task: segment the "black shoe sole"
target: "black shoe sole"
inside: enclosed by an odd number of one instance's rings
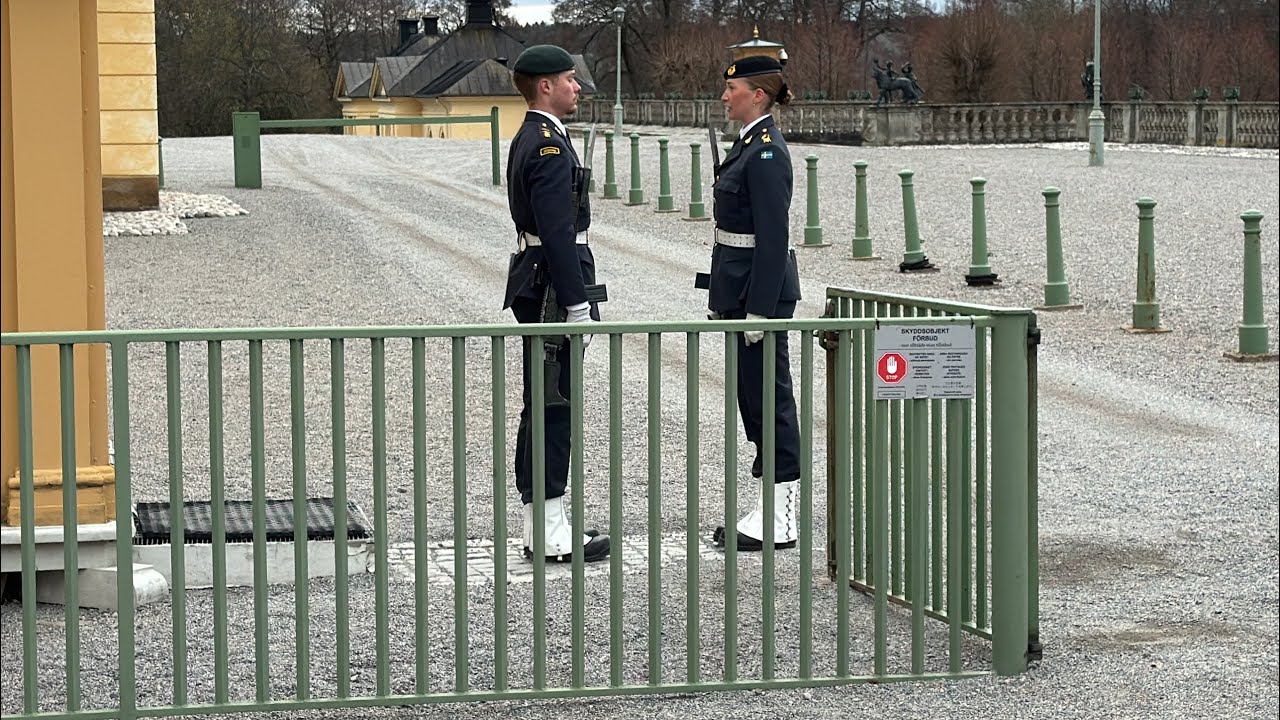
[[[745,535],[740,532],[736,532],[736,547],[738,551],[747,552],[759,552],[763,550],[763,542]],[[726,535],[724,526],[717,526],[713,534],[713,541],[717,547],[726,547]],[[792,541],[774,544],[775,550],[795,548],[798,541]]]
[[[611,545],[608,536],[597,535],[591,535],[592,539],[583,546],[583,562],[594,562],[606,559],[610,555]],[[564,564],[572,562],[574,555],[570,552],[562,555],[549,555],[544,558],[547,562]],[[531,561],[534,557],[532,549],[526,546],[522,548],[523,556]]]

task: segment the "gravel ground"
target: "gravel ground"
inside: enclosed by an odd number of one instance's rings
[[[1223,360],[1240,322],[1241,211],[1263,211],[1263,292],[1275,351],[1280,177],[1276,153],[1109,146],[1105,169],[1088,168],[1084,146],[868,148],[794,145],[798,181],[808,152],[821,157],[822,226],[831,247],[798,250],[805,295],[798,316],[821,315],[824,288],[835,285],[1008,306],[1033,306],[1044,299],[1044,186],[1061,187],[1063,240],[1072,297],[1084,311],[1039,314],[1041,614],[1045,659],[1022,676],[940,683],[433,707],[309,712],[305,717],[631,717],[854,716],[1044,718],[1275,717],[1278,706],[1278,376],[1275,364],[1241,365]],[[189,219],[189,235],[107,238],[108,324],[116,328],[371,325],[508,322],[499,307],[512,234],[503,189],[489,186],[487,142],[271,135],[263,141],[264,188],[235,190],[229,138],[170,140],[165,179],[172,190],[225,196],[249,213],[246,217]],[[710,256],[710,226],[657,213],[657,128],[643,128],[645,207],[594,200],[592,238],[612,320],[699,318],[706,297],[690,285]],[[139,347],[131,355],[132,446],[136,500],[168,499],[163,349]],[[410,347],[387,343],[388,535],[393,543],[413,539]],[[467,342],[467,524],[471,536],[493,535],[489,342]],[[685,338],[668,335],[661,345],[662,532],[685,529]],[[624,534],[647,532],[646,342],[631,336],[624,341],[623,436]],[[449,346],[427,343],[427,482],[433,493],[424,526],[433,540],[452,536]],[[717,338],[706,336],[701,349],[700,527],[709,530],[723,513],[723,352]],[[353,499],[371,511],[372,436],[369,344],[350,342],[346,355],[348,471]],[[607,399],[608,353],[602,341],[586,354],[586,493],[589,522],[607,518]],[[188,499],[209,498],[205,351],[193,346],[183,353],[183,484]],[[273,496],[291,496],[288,346],[267,344],[265,375],[267,483]],[[330,495],[329,344],[306,343],[307,492]],[[1157,290],[1168,335],[1123,334],[1134,297],[1138,196],[1157,199]],[[249,497],[246,348],[228,343],[225,364],[227,497]],[[113,703],[115,636],[114,615],[85,611],[81,621],[86,707]],[[139,610],[140,700],[163,704],[169,691],[169,605]],[[685,566],[677,561],[663,570],[663,674],[668,680],[685,675]],[[968,289],[970,177],[986,177],[990,262],[1003,281],[997,289]],[[796,672],[799,562],[793,551],[778,554],[778,672],[783,678]],[[915,277],[898,274],[903,232],[898,169],[913,168],[924,250],[943,272]],[[310,584],[313,692],[332,692],[333,582]],[[626,575],[625,679],[647,681],[648,578]],[[277,698],[293,692],[293,591],[271,589],[272,691]],[[723,574],[707,566],[700,576],[703,677],[716,677],[723,661]],[[373,578],[352,581],[354,691],[373,690]],[[492,585],[469,590],[471,684],[483,689],[492,683]],[[454,636],[451,594],[441,589],[428,596],[433,691],[450,689]],[[206,590],[187,593],[193,698],[208,698],[212,599]],[[232,696],[253,697],[252,594],[236,589],[232,604]],[[852,262],[852,161],[868,160],[871,231],[880,262]],[[588,683],[607,679],[607,579],[588,579]],[[758,672],[759,566],[743,560],[740,653],[743,676]],[[547,600],[552,623],[547,659],[553,685],[568,681],[568,585],[552,585]],[[528,686],[530,586],[510,586],[512,685]],[[814,581],[814,671],[831,672],[833,587]],[[706,140],[699,131],[671,129],[675,206],[687,203],[688,142]],[[395,628],[391,648],[393,691],[412,688],[413,632]],[[853,672],[870,672],[868,603],[853,597]],[[62,673],[50,651],[42,653],[41,689],[50,709],[61,707]],[[907,669],[908,616],[891,612],[890,667]],[[0,685],[6,715],[20,708],[21,667],[7,662]],[[0,607],[0,639],[15,653],[21,642],[19,605]],[[42,645],[61,648],[62,609],[39,608]],[[815,367],[815,477],[823,476],[821,361]],[[391,584],[392,619],[413,615],[413,586]],[[929,630],[927,669],[945,669],[945,628]],[[508,382],[505,438],[514,437],[519,382]],[[989,667],[986,643],[966,643],[965,667]],[[806,223],[802,181],[791,213],[794,238]],[[507,343],[507,376],[518,374],[518,346]],[[628,155],[622,152],[619,182],[626,195]],[[819,514],[813,540],[819,549],[827,531]],[[510,512],[505,534],[519,534],[518,516]]]

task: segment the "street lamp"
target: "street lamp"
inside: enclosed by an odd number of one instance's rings
[[[625,11],[623,7],[617,5],[612,11],[612,16],[617,28],[617,38],[616,45],[617,59],[615,69],[616,86],[614,112],[614,140],[620,142],[622,136],[623,106],[621,100],[622,30]]]
[[[1104,165],[1104,129],[1105,119],[1100,104],[1101,85],[1100,58],[1100,25],[1102,0],[1094,0],[1094,43],[1093,66],[1093,107],[1089,117],[1089,166],[1100,167]]]

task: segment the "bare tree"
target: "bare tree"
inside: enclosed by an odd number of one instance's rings
[[[971,103],[984,102],[991,99],[992,82],[1001,57],[999,38],[1001,15],[992,0],[973,0],[949,18],[951,28],[944,38],[940,51],[940,58],[948,75],[952,91],[958,101]]]

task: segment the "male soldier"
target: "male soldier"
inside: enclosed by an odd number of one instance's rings
[[[520,323],[557,322],[588,322],[599,319],[598,310],[590,300],[601,288],[595,284],[594,259],[586,241],[591,214],[581,166],[561,119],[576,113],[579,90],[572,57],[560,47],[539,44],[523,51],[514,62],[514,85],[528,103],[528,112],[510,147],[507,176],[509,206],[517,233],[518,252],[512,256],[504,303]],[[529,337],[523,341],[523,405],[517,437],[515,463],[516,485],[524,505],[523,543],[525,556],[532,559],[535,532],[543,533],[548,561],[569,562],[575,542],[582,544],[585,561],[603,560],[611,552],[609,539],[592,531],[575,540],[565,508],[571,445],[570,408],[564,398],[571,397],[569,342],[561,336],[535,349]],[[545,421],[545,527],[534,529],[531,364],[544,361],[548,376]],[[589,346],[591,335],[583,335],[583,347]]]

